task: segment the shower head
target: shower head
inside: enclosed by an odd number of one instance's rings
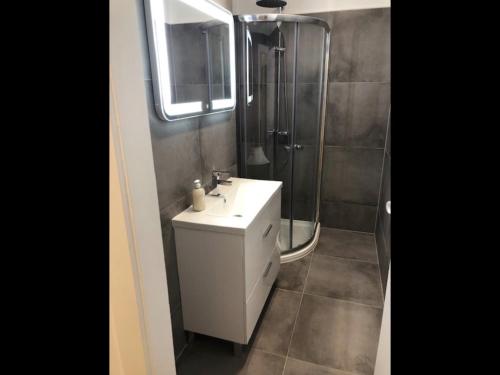
[[[283,7],[287,5],[287,3],[286,1],[278,0],[260,0],[255,3],[259,6],[269,8],[278,8]]]

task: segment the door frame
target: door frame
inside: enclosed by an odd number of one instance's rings
[[[154,168],[144,74],[146,68],[142,56],[141,41],[142,19],[139,12],[142,2],[135,0],[110,0],[110,136],[116,148],[117,164],[130,248],[130,256],[137,295],[137,302],[147,370],[150,375],[176,374],[167,280],[163,248],[156,180]]]

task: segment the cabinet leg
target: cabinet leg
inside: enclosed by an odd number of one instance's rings
[[[233,352],[234,356],[241,356],[243,351],[243,349],[242,351],[243,345],[238,343],[233,343]]]

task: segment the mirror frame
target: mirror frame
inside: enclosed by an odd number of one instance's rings
[[[206,108],[202,107],[203,103],[199,101],[179,103],[172,103],[169,62],[168,53],[169,49],[164,25],[166,24],[164,2],[169,0],[144,0],[148,41],[156,113],[162,120],[171,121],[208,115],[235,110],[236,103],[236,71],[234,21],[232,13],[225,8],[211,0],[178,0],[208,15],[229,25],[229,54],[231,89],[231,97],[227,99],[220,99],[212,100]],[[207,82],[210,91],[212,82]]]

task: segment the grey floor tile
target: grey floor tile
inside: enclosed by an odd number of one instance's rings
[[[289,356],[294,358],[337,369],[363,374],[372,375],[374,370],[382,313],[382,309],[334,299],[316,296],[304,295],[291,344]]]
[[[345,259],[314,254],[308,276],[305,288],[304,293],[335,298],[366,304],[376,306],[382,306],[383,302],[378,265],[362,261]]]
[[[312,258],[312,254],[307,256],[296,261],[291,262],[283,264],[281,264],[279,273],[275,284],[278,288],[300,292],[302,292],[304,287],[305,281],[309,267]]]
[[[229,375],[243,374],[248,375],[259,375],[263,374],[276,375],[282,374],[285,361],[284,357],[271,354],[255,349],[244,351],[241,356],[234,356],[232,350],[232,344],[226,341],[213,338],[207,336],[197,335],[193,344],[185,351],[177,365],[177,373],[181,375],[198,375],[202,374]]]
[[[253,335],[254,337],[250,343],[253,348],[260,349],[272,353],[280,355],[286,355],[288,349],[297,312],[299,308],[301,298],[301,294],[289,291],[277,290],[273,290],[270,296],[270,300],[262,314],[260,321],[258,322]]]
[[[292,358],[288,358],[285,366],[284,375],[353,375],[352,373],[330,368],[298,360]]]
[[[375,239],[373,234],[355,232],[325,227],[321,227],[320,235],[318,245],[315,251],[317,254],[334,256],[338,257],[363,260],[376,263],[377,261],[377,255]]]

